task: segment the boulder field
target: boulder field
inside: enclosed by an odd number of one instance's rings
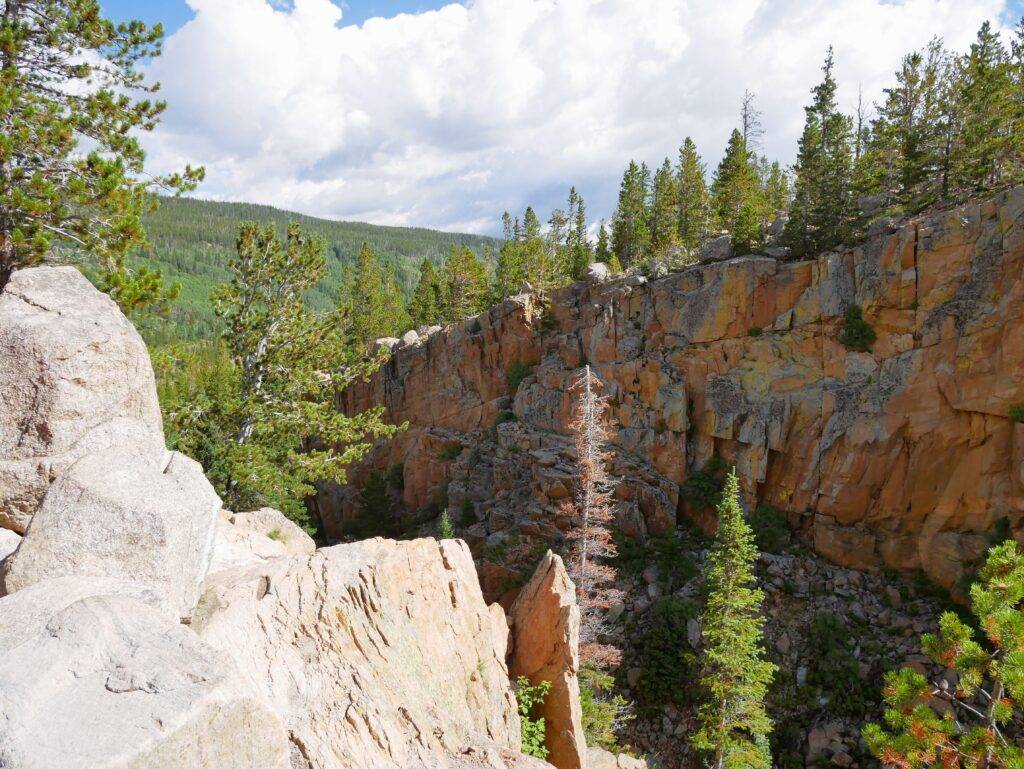
[[[587,363],[602,381],[611,407],[620,527],[630,534],[671,530],[684,516],[708,526],[708,510],[689,492],[715,454],[737,467],[749,504],[768,503],[787,515],[790,526],[819,553],[843,566],[919,569],[948,589],[980,557],[997,525],[1021,539],[1024,510],[1024,425],[1010,416],[1024,400],[1024,187],[905,221],[880,220],[859,245],[796,262],[755,255],[699,264],[651,281],[636,273],[610,279],[598,272],[541,300],[534,294],[514,297],[475,318],[392,345],[393,357],[369,382],[352,386],[338,400],[348,412],[383,403],[392,422],[408,421],[410,428],[376,450],[353,475],[356,487],[372,471],[401,470],[401,503],[412,521],[435,515],[441,502],[461,514],[469,538],[494,544],[502,536],[548,544],[569,526],[558,506],[571,493],[570,384]],[[327,531],[340,534],[356,512],[352,490],[325,487],[317,497]],[[877,337],[868,351],[851,350],[843,342],[847,310],[857,305]],[[495,597],[506,575],[497,571],[490,590],[484,565],[485,594]]]
[[[308,535],[275,510],[228,513],[195,461],[165,449],[152,369],[142,340],[114,304],[73,268],[43,268],[18,271],[0,296],[0,569],[0,766],[10,769],[532,769],[550,765],[520,753],[520,719],[508,674],[509,626],[501,607],[485,603],[468,548],[461,540],[369,541],[318,549]],[[537,633],[565,633],[561,625],[546,629],[537,616]]]

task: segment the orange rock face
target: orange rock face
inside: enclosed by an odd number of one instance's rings
[[[446,493],[449,509],[465,511],[472,539],[544,524],[559,530],[558,503],[571,489],[571,445],[565,436],[573,400],[567,384],[586,362],[604,382],[612,404],[622,526],[634,534],[669,529],[681,514],[699,518],[679,488],[716,453],[737,466],[749,503],[766,502],[787,513],[790,523],[817,551],[843,565],[924,570],[947,588],[982,554],[994,529],[1006,525],[1020,539],[1024,509],[1024,431],[1007,416],[1024,399],[1024,187],[988,199],[877,231],[859,246],[796,263],[755,256],[701,265],[650,282],[636,276],[594,285],[576,284],[553,293],[546,311],[532,295],[514,298],[472,319],[395,350],[393,358],[370,382],[343,393],[340,405],[348,411],[384,403],[392,420],[410,422],[409,431],[377,448],[355,475],[404,463],[404,503],[411,512]],[[878,336],[868,353],[848,350],[842,342],[845,311],[855,303]],[[329,532],[352,513],[351,491],[326,490],[317,501]],[[516,362],[535,367],[512,394],[507,371]],[[454,441],[467,447],[457,459],[437,447]]]

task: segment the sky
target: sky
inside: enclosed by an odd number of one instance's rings
[[[591,220],[611,216],[622,171],[631,158],[656,166],[690,134],[711,170],[737,121],[743,90],[754,91],[765,131],[760,148],[769,158],[792,163],[810,88],[818,81],[826,47],[834,45],[841,106],[852,111],[860,87],[868,105],[878,99],[902,56],[939,34],[955,49],[966,49],[983,19],[1007,29],[1024,13],[1023,0],[470,0],[462,4],[412,0],[100,0],[109,16],[165,22],[164,55],[146,65],[169,105],[159,128],[144,139],[152,171],[162,173],[201,163],[208,175],[197,196],[264,203],[316,216],[497,234],[502,212],[533,205],[543,217],[564,202],[571,184],[585,197]]]

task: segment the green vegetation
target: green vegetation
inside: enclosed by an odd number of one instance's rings
[[[280,528],[276,527],[268,531],[266,535],[268,538],[277,541],[284,541],[283,533]]]
[[[545,760],[549,753],[545,740],[545,718],[532,715],[544,701],[550,692],[551,686],[551,681],[542,681],[532,686],[527,678],[521,676],[516,680],[515,691],[521,723],[521,749],[524,754]]]
[[[449,517],[447,507],[442,512],[438,523],[437,534],[437,538],[440,540],[452,539],[454,536],[454,530]]]
[[[939,635],[926,634],[922,639],[922,650],[941,666],[957,671],[956,684],[931,683],[915,669],[907,668],[886,674],[884,726],[872,723],[863,729],[864,738],[873,754],[885,764],[913,769],[922,769],[938,764],[948,767],[1007,768],[1024,766],[1024,752],[1019,741],[1006,733],[1024,706],[1024,559],[1013,540],[990,549],[987,560],[970,591],[972,610],[985,634],[981,640],[975,639],[976,631],[951,611],[941,615]]]
[[[462,454],[464,447],[460,444],[447,444],[441,448],[438,454],[439,459],[443,461],[451,461],[457,459]]]
[[[828,700],[827,711],[842,716],[859,718],[865,716],[873,702],[871,685],[861,678],[858,661],[853,652],[855,644],[851,631],[840,618],[832,614],[821,612],[813,617],[807,637],[806,658],[808,662],[807,684]]]
[[[253,204],[219,202],[182,198],[163,198],[159,209],[142,217],[151,246],[130,257],[128,263],[136,267],[147,265],[160,270],[167,278],[180,284],[180,293],[171,304],[169,314],[163,318],[140,318],[139,325],[150,345],[185,340],[215,338],[223,328],[209,300],[214,287],[231,279],[229,264],[241,222],[256,222],[274,226],[281,235],[290,223],[297,223],[307,235],[321,236],[327,243],[326,273],[305,295],[309,309],[318,312],[334,309],[345,280],[345,266],[353,273],[364,243],[379,258],[382,272],[391,271],[400,290],[412,294],[423,259],[441,265],[453,246],[465,245],[482,257],[494,240],[490,238],[413,228],[384,227],[360,223],[325,220]]]
[[[697,571],[696,562],[684,551],[687,543],[673,533],[660,535],[651,535],[645,543],[628,537],[621,536],[616,538],[617,554],[614,562],[623,574],[638,576],[649,565],[656,565],[660,578],[668,585],[682,585],[695,576]]]
[[[590,665],[584,665],[579,672],[580,696],[582,715],[582,721],[588,746],[596,746],[617,753],[622,750],[614,731],[617,722],[624,718],[629,704],[621,695],[613,694],[614,677]]]
[[[764,552],[779,553],[790,542],[791,534],[785,514],[768,504],[762,502],[748,517],[748,521],[754,533],[758,549]]]
[[[325,257],[323,241],[305,236],[296,226],[290,227],[285,243],[280,242],[273,227],[247,223],[240,230],[237,255],[231,262],[234,279],[217,290],[214,305],[226,328],[223,344],[195,351],[176,347],[157,357],[165,422],[171,444],[196,457],[228,506],[233,509],[251,509],[268,505],[280,509],[297,523],[312,528],[304,500],[314,491],[313,481],[345,482],[345,467],[362,456],[375,438],[394,434],[397,428],[382,423],[380,408],[349,418],[335,408],[334,394],[350,382],[373,371],[381,360],[366,360],[353,353],[346,309],[314,314],[305,306],[305,293],[324,276]]]
[[[693,682],[698,672],[697,656],[682,645],[687,636],[687,621],[698,616],[698,606],[692,601],[670,597],[661,599],[650,608],[650,623],[639,644],[639,665],[641,672],[637,687],[637,701],[644,712],[653,713],[670,704],[681,707],[694,703],[694,689]]]
[[[699,710],[699,729],[691,740],[695,748],[707,754],[716,769],[768,769],[772,761],[768,741],[771,725],[764,707],[764,700],[777,668],[766,659],[762,643],[765,619],[761,613],[763,592],[755,587],[754,566],[757,556],[753,533],[744,520],[737,477],[734,469],[728,476],[718,509],[718,524],[714,545],[709,557],[706,581],[707,602],[701,618],[703,644],[701,685],[707,695]]]
[[[1008,411],[1008,415],[1011,420],[1019,423],[1024,422],[1024,404],[1015,404],[1010,407]]]
[[[862,309],[857,305],[850,305],[845,312],[842,342],[848,349],[861,352],[868,352],[876,339],[876,334],[873,328],[863,318]]]
[[[52,0],[6,1],[0,23],[0,290],[14,270],[38,263],[56,247],[88,256],[89,265],[101,286],[128,312],[174,298],[178,288],[166,285],[161,274],[147,265],[134,271],[124,260],[127,253],[146,242],[140,218],[152,205],[151,192],[156,189],[179,192],[191,189],[203,178],[203,170],[187,167],[183,173],[154,178],[146,172],[139,133],[154,130],[167,104],[151,98],[159,84],[147,84],[138,65],[160,55],[164,29],[134,21],[115,24],[103,17],[98,0],[63,2]]]
[[[510,396],[514,396],[518,391],[519,387],[523,380],[531,374],[533,370],[533,366],[526,363],[516,361],[509,367],[507,375],[507,382]]]
[[[724,479],[726,464],[720,455],[714,454],[701,470],[691,472],[682,486],[681,492],[685,499],[699,508],[709,509],[715,507],[718,503],[725,483]]]

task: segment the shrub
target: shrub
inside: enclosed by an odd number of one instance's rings
[[[826,612],[820,612],[812,619],[807,638],[808,672],[807,682],[818,689],[829,701],[828,712],[847,717],[863,717],[876,697],[870,697],[872,687],[860,677],[859,664],[853,653],[853,642],[850,631],[837,616]]]
[[[496,415],[493,423],[493,427],[497,427],[499,425],[507,422],[516,421],[516,417],[513,411],[509,410],[499,410]]]
[[[699,607],[692,601],[670,597],[661,599],[652,607],[650,624],[640,643],[640,664],[641,674],[638,684],[638,700],[645,710],[655,711],[670,703],[680,708],[694,703],[696,687],[693,683],[697,676],[698,668],[696,655],[684,647],[688,620],[696,618]]]
[[[266,535],[269,539],[277,541],[284,541],[283,531],[279,527],[275,527],[266,533]]]
[[[447,508],[442,511],[438,525],[438,539],[442,540],[451,539],[454,537],[454,530],[450,521]]]
[[[473,503],[468,497],[463,499],[460,512],[460,525],[463,527],[467,527],[477,523],[477,519]]]
[[[846,309],[842,341],[848,349],[861,352],[869,351],[876,338],[876,334],[873,328],[863,318],[862,309],[857,305],[851,305]]]
[[[397,491],[402,491],[404,488],[404,463],[397,463],[390,466],[385,476],[386,483],[391,488]]]
[[[1008,415],[1011,420],[1018,423],[1024,422],[1024,404],[1016,404],[1009,407]]]
[[[673,534],[668,534],[651,536],[645,544],[625,536],[618,538],[616,564],[622,571],[636,575],[640,574],[646,566],[653,563],[657,565],[660,576],[665,581],[676,585],[688,582],[696,573],[697,569],[694,560],[684,552],[684,542]]]
[[[763,333],[763,329],[759,327],[753,327],[749,329],[749,336],[754,337],[760,337]]]
[[[719,454],[714,454],[702,469],[691,473],[683,485],[681,490],[684,497],[693,504],[702,508],[712,508],[718,503],[724,484],[725,463]]]
[[[516,681],[515,690],[521,722],[521,749],[524,754],[545,760],[548,755],[549,751],[545,743],[545,719],[541,717],[533,717],[533,713],[537,707],[543,703],[550,691],[552,684],[548,681],[542,681],[532,686],[526,677],[521,676]]]
[[[791,534],[785,514],[768,504],[762,502],[749,516],[749,523],[754,532],[759,550],[771,553],[778,553],[789,543]]]
[[[579,673],[580,695],[582,714],[582,721],[588,746],[597,746],[616,753],[622,750],[614,732],[616,721],[622,717],[629,705],[623,696],[611,693],[614,681],[612,676],[591,666],[583,666]]]
[[[472,334],[477,334],[481,332],[482,328],[479,318],[474,318],[472,325],[471,323],[470,332]]]
[[[464,448],[461,444],[447,444],[439,451],[439,458],[444,461],[451,461],[457,459],[461,454]]]
[[[517,392],[519,387],[524,379],[532,373],[533,366],[523,362],[515,362],[509,368],[507,375],[507,382],[510,396],[514,396]]]

